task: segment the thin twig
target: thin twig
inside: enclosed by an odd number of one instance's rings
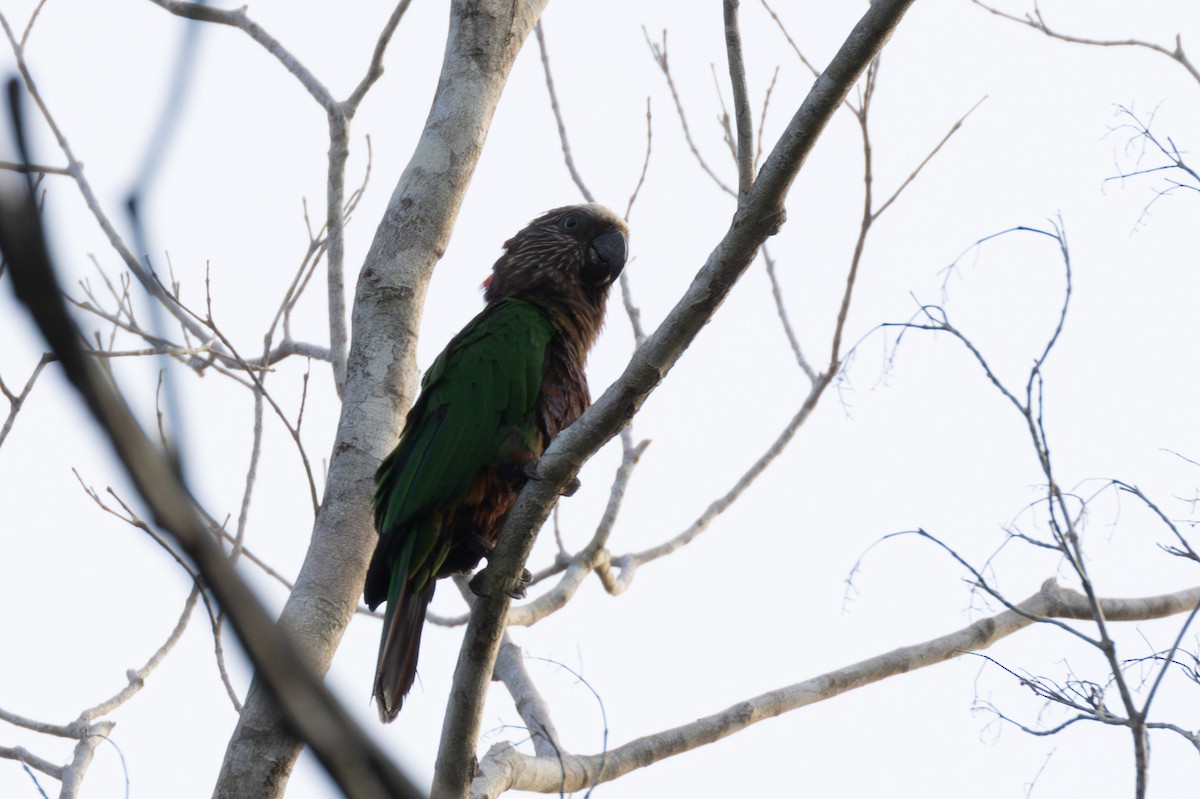
[[[650,160],[652,145],[652,126],[651,99],[648,95],[646,106],[646,149],[642,168],[637,182],[628,200],[624,216],[628,223],[633,206],[645,181]],[[623,270],[622,275],[626,274]]]
[[[44,353],[32,371],[24,386],[19,393],[13,394],[0,380],[0,392],[8,399],[10,406],[8,413],[3,424],[0,428],[0,446],[4,442],[12,428],[16,417],[32,389],[37,379],[47,364],[54,360],[54,356],[48,353]]]
[[[540,20],[533,28],[538,45],[546,83],[552,109],[556,122],[565,164],[572,179],[588,203],[595,202],[595,198],[583,181],[575,165],[560,107],[554,86],[543,29],[543,24]]]
[[[612,566],[619,570],[619,574],[604,583],[606,590],[613,594],[620,594],[629,587],[638,569],[645,564],[671,554],[689,543],[710,527],[713,521],[732,505],[739,498],[785,449],[796,433],[809,417],[817,405],[824,391],[832,383],[833,373],[827,373],[817,377],[801,406],[768,448],[734,483],[722,496],[712,502],[687,528],[671,539],[654,547],[635,553],[626,554],[612,559]]]
[[[195,20],[229,26],[241,30],[273,56],[292,74],[318,103],[328,111],[338,104],[333,96],[317,78],[277,40],[249,17],[244,6],[238,9],[226,10],[199,3],[176,0],[150,0],[173,15]]]
[[[643,25],[643,33],[654,60],[666,79],[671,94],[680,120],[685,139],[692,153],[703,170],[717,185],[720,189],[734,198],[738,196],[737,192],[721,180],[709,166],[701,154],[692,138],[682,103],[674,83],[669,67],[667,47],[667,31],[663,31],[661,45],[653,43]]]
[[[757,169],[763,150],[763,132],[772,94],[776,85],[780,70],[779,66],[776,66],[769,84],[765,92],[757,134],[757,140],[755,148],[754,164],[754,168]]]
[[[176,624],[167,638],[142,667],[136,670],[131,670],[127,673],[128,683],[124,688],[111,697],[81,712],[79,718],[80,722],[87,723],[110,713],[143,688],[145,680],[171,651],[181,638],[187,626],[194,608],[202,592],[199,586],[195,584],[189,594]]]
[[[770,254],[768,245],[764,243],[762,251],[777,313],[798,365],[811,382],[816,382],[818,376],[803,354],[797,337],[791,324],[775,269],[775,260]]]
[[[765,0],[760,0],[763,6],[771,17],[803,65],[810,71],[814,78],[820,77],[821,71],[805,56],[789,33],[778,15]]]
[[[984,96],[962,115],[951,127],[943,137],[918,165],[883,203],[872,213],[877,220],[887,209],[914,180],[924,168],[937,154],[949,140],[962,126],[966,120],[988,97]]]
[[[740,0],[724,0],[724,28],[729,71],[732,90],[737,138],[736,156],[738,175],[738,196],[743,198],[753,182],[755,155],[752,118],[747,88],[743,50],[737,14]]]
[[[83,164],[76,157],[70,145],[42,97],[25,60],[22,46],[15,37],[4,15],[0,12],[0,23],[14,52],[17,68],[25,87],[51,131],[68,162],[66,169],[75,182],[86,204],[102,230],[131,273],[135,275],[145,288],[192,333],[202,339],[202,329],[183,313],[128,247],[103,209],[83,171]]]
[[[1042,33],[1051,38],[1071,43],[1102,47],[1131,47],[1147,49],[1164,55],[1182,65],[1196,81],[1200,84],[1200,71],[1188,58],[1183,49],[1180,35],[1176,34],[1174,50],[1158,44],[1135,39],[1113,40],[1092,39],[1070,35],[1051,29],[1046,23],[1035,1],[1033,13],[1021,17],[1001,11],[978,0],[970,0],[976,5],[995,15],[1026,26]]]
[[[47,1],[48,0],[39,0],[39,1],[31,14],[21,37],[20,43],[22,48],[26,46],[35,24],[39,16]]]

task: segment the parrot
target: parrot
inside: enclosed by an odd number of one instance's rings
[[[626,264],[629,231],[623,219],[604,205],[591,203],[557,208],[536,218],[503,245],[503,251],[483,285],[485,306],[446,346],[425,374],[397,445],[380,465],[375,476],[374,517],[378,540],[365,578],[364,600],[372,610],[386,602],[382,635],[372,694],[382,723],[394,721],[415,678],[422,627],[438,578],[470,572],[493,551],[505,518],[524,484],[536,474],[536,463],[551,440],[591,405],[585,369],[587,355],[602,328],[608,291]]]

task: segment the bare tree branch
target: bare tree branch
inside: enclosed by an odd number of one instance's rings
[[[29,190],[18,191],[10,185],[0,195],[0,249],[7,260],[17,298],[25,304],[59,359],[66,374],[108,436],[113,447],[158,522],[190,556],[232,620],[242,643],[281,706],[288,724],[301,733],[348,797],[419,796],[415,790],[336,702],[307,663],[289,636],[273,622],[248,586],[239,577],[195,511],[187,491],[178,480],[170,463],[144,434],[117,390],[78,346],[79,333],[68,314],[47,253],[34,200]],[[77,746],[76,759],[64,775],[64,792],[90,760],[92,750]],[[10,84],[10,96],[16,97],[15,84]],[[15,126],[22,129],[19,117]]]
[[[240,29],[265,49],[299,80],[301,84],[318,103],[328,109],[337,103],[331,94],[317,78],[277,40],[249,18],[245,7],[231,10],[220,9],[204,4],[179,0],[150,0],[155,4],[175,15],[194,20],[224,25]]]
[[[439,83],[421,138],[393,193],[358,278],[352,313],[353,321],[341,418],[329,461],[325,493],[306,559],[282,612],[281,625],[296,636],[306,662],[323,673],[357,607],[367,565],[377,539],[370,513],[374,472],[397,433],[416,390],[415,342],[429,276],[445,249],[513,60],[538,18],[547,0],[469,2],[457,0],[451,4],[446,54]],[[215,793],[216,797],[279,797],[301,745],[256,677],[229,745]]]
[[[918,644],[907,646],[749,699],[685,725],[642,737],[600,755],[582,756],[563,753],[560,758],[523,755],[506,743],[494,746],[480,764],[480,771],[471,788],[472,799],[493,799],[508,789],[552,793],[582,790],[591,785],[612,780],[631,771],[728,736],[758,722],[826,700],[868,684],[949,660],[965,653],[983,649],[1032,624],[1031,618],[1092,618],[1091,602],[1084,596],[1047,580],[1039,592],[1017,604],[1021,613],[1010,610],[980,620],[956,632]],[[1138,621],[1169,616],[1188,611],[1200,604],[1200,585],[1185,590],[1157,596],[1100,600],[1104,614],[1112,621]]]
[[[755,153],[753,161],[754,169],[757,169],[763,153],[763,129],[765,128],[767,112],[770,106],[770,101],[779,75],[780,67],[777,65],[772,75],[772,78],[765,92],[760,118],[755,149]]]
[[[348,341],[345,317],[344,260],[345,167],[348,156],[349,124],[370,88],[383,73],[382,61],[388,45],[411,0],[400,0],[382,29],[365,75],[346,100],[339,103],[324,85],[276,39],[248,17],[245,7],[231,10],[216,9],[207,5],[177,0],[150,0],[176,16],[233,27],[241,30],[270,53],[292,74],[328,114],[330,145],[328,157],[326,209],[328,306],[331,342],[329,350],[339,397],[343,395]]]
[[[765,0],[760,0],[763,6],[776,24],[792,49],[796,54],[803,65],[807,68],[814,78],[819,77],[820,71],[802,52],[787,30],[782,21],[776,13]]]
[[[94,719],[108,714],[125,702],[142,688],[145,680],[171,651],[182,636],[186,628],[192,612],[201,593],[200,587],[195,586],[189,594],[176,625],[164,643],[159,647],[142,667],[136,670],[131,670],[127,673],[128,685],[112,697],[96,705],[81,712],[78,722],[89,723]]]
[[[1046,23],[1036,2],[1032,13],[1021,17],[1007,13],[992,7],[978,0],[970,0],[976,5],[995,15],[1029,27],[1051,38],[1067,42],[1102,47],[1131,47],[1147,49],[1165,55],[1178,63],[1186,69],[1196,81],[1200,84],[1200,71],[1191,63],[1183,49],[1180,36],[1176,34],[1174,50],[1158,44],[1135,39],[1115,40],[1104,40],[1079,37],[1053,30]]]
[[[16,38],[4,15],[0,13],[0,25],[9,41],[15,57],[17,68],[27,91],[37,106],[67,160],[67,171],[74,180],[88,208],[113,247],[131,273],[135,275],[148,292],[162,304],[187,330],[198,338],[204,338],[203,329],[185,313],[132,252],[128,247],[103,209],[83,171],[83,164],[77,159],[66,138],[43,100],[24,59],[23,46]]]
[[[523,489],[503,528],[494,558],[482,574],[482,596],[471,616],[460,652],[436,766],[433,797],[466,797],[471,779],[470,764],[478,734],[482,703],[501,639],[509,601],[506,590],[515,583],[538,530],[547,517],[551,505],[582,463],[626,424],[650,392],[661,381],[748,266],[763,241],[776,232],[784,217],[783,203],[790,186],[825,125],[866,66],[877,55],[912,0],[877,0],[862,18],[799,109],[764,164],[757,181],[740,204],[731,227],[683,297],[660,326],[635,353],[624,373],[577,422],[561,432],[539,461],[538,476]]]
[[[564,160],[572,180],[588,203],[597,201],[583,181],[581,176],[576,167],[568,141],[567,133],[554,85],[543,29],[543,23],[539,21],[534,30],[540,54],[552,111],[554,115],[562,148]]]
[[[801,370],[811,382],[817,382],[818,376],[803,354],[797,337],[792,326],[782,295],[775,268],[775,260],[770,254],[769,246],[764,242],[762,252],[777,314],[783,327],[785,335],[788,341],[798,365]]]
[[[96,748],[103,739],[107,738],[114,726],[114,722],[101,722],[89,727],[87,734],[83,736],[75,747],[74,756],[71,762],[63,769],[61,778],[62,786],[59,799],[74,799],[82,785],[83,778],[94,754]]]
[[[667,34],[664,29],[661,45],[652,42],[647,32],[643,26],[644,36],[656,64],[662,72],[666,80],[679,116],[686,142],[701,168],[717,185],[720,189],[731,196],[736,198],[738,194],[716,175],[701,154],[692,138],[682,103],[675,86],[669,67],[667,47]]]
[[[1152,130],[1155,114],[1151,113],[1149,121],[1144,121],[1130,108],[1118,105],[1118,114],[1128,117],[1132,121],[1115,127],[1112,131],[1130,130],[1134,132],[1126,146],[1126,150],[1138,148],[1136,167],[1129,172],[1118,166],[1118,174],[1105,179],[1106,186],[1110,181],[1124,181],[1130,178],[1175,171],[1184,173],[1192,182],[1188,182],[1170,177],[1165,178],[1166,189],[1155,188],[1153,198],[1144,207],[1134,227],[1140,226],[1157,202],[1179,190],[1200,192],[1200,172],[1185,161],[1177,145],[1168,137],[1165,143]],[[1142,163],[1149,150],[1159,153],[1167,162],[1144,167]]]
[[[534,684],[524,665],[524,655],[506,632],[496,663],[496,677],[503,682],[514,700],[518,712],[529,731],[536,754],[540,757],[555,757],[563,751],[558,732],[551,718],[549,708]]]
[[[63,772],[63,767],[42,758],[30,752],[23,747],[8,747],[0,746],[0,759],[8,759],[23,763],[43,773],[56,779],[60,779]]]
[[[1045,618],[1098,649],[1110,672],[1104,686],[1097,682],[1085,682],[1086,691],[1046,687],[1036,681],[1030,684],[1038,695],[1081,712],[1090,719],[1127,728],[1132,736],[1136,798],[1146,797],[1150,756],[1147,716],[1152,701],[1195,613],[1189,615],[1145,699],[1139,708],[1135,686],[1131,686],[1111,628],[1112,620],[1090,573],[1082,535],[1083,515],[1087,502],[1062,489],[1055,475],[1044,414],[1044,368],[1064,329],[1073,291],[1071,255],[1061,220],[1055,220],[1051,230],[1020,228],[1014,229],[1048,237],[1056,241],[1065,274],[1065,287],[1056,326],[1029,370],[1021,400],[998,378],[979,349],[964,335],[951,326],[942,310],[922,312],[934,322],[928,328],[950,332],[969,350],[983,368],[988,378],[1020,413],[1045,481],[1044,504],[1054,546],[1079,581],[1096,634],[1089,636],[1071,626]],[[950,554],[973,573],[978,585],[1013,610],[1017,610],[957,553],[938,541]],[[1108,685],[1120,698],[1120,710],[1112,710],[1104,703]],[[1156,505],[1134,490],[1148,507],[1157,511]],[[1158,515],[1178,536],[1178,532],[1160,511]],[[924,536],[937,540],[923,531],[917,531]],[[1125,485],[1113,480],[1112,485]]]
[[[646,110],[646,125],[647,129],[646,140],[646,150],[642,168],[637,182],[630,196],[623,216],[628,222],[633,206],[637,199],[646,177],[652,149],[652,118],[650,97],[647,97]],[[626,277],[626,272],[622,270],[622,278]],[[635,339],[639,345],[640,341],[635,334]],[[626,285],[623,281],[622,286],[623,292]]]
[[[724,495],[713,501],[703,513],[687,528],[670,540],[644,551],[623,555],[612,559],[611,565],[619,570],[619,574],[605,582],[605,588],[614,595],[621,593],[629,587],[638,569],[643,565],[671,554],[689,543],[706,530],[717,517],[732,505],[783,451],[799,429],[809,417],[832,380],[834,373],[827,373],[818,376],[800,408],[770,446]]]
[[[746,83],[744,57],[737,14],[740,0],[724,0],[724,28],[729,71],[734,103],[734,113],[737,135],[736,158],[738,174],[738,196],[743,199],[753,182],[755,161],[752,117]]]
[[[883,203],[873,211],[872,217],[878,219],[887,209],[916,178],[924,168],[937,154],[949,140],[962,126],[966,120],[988,97],[985,96],[963,114],[951,127],[943,137],[918,165]]]
[[[44,354],[31,373],[24,386],[19,393],[13,394],[0,379],[0,394],[3,394],[10,404],[9,410],[3,424],[0,428],[0,444],[1,446],[11,430],[17,416],[40,374],[47,364],[54,359],[51,354]]]
[[[56,167],[31,164],[23,164],[0,160],[0,170],[13,171],[13,172],[31,174],[53,174],[70,176],[71,174],[69,167]]]

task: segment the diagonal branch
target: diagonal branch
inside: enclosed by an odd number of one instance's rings
[[[916,178],[919,174],[932,160],[955,133],[960,129],[967,119],[988,97],[984,96],[969,109],[954,123],[943,137],[908,176],[882,204],[872,212],[873,219],[878,219],[887,209]]]
[[[566,754],[553,758],[523,755],[506,743],[494,746],[480,764],[480,772],[472,786],[471,797],[494,797],[509,789],[552,793],[582,790],[595,783],[611,781],[629,772],[726,737],[755,723],[829,699],[869,684],[955,658],[964,653],[981,650],[1033,624],[1033,617],[1076,619],[1093,617],[1091,602],[1081,594],[1058,585],[1052,578],[1035,594],[1016,605],[1017,610],[1006,610],[949,634],[918,644],[902,647],[834,671],[756,696],[696,721],[638,739],[598,755],[584,756]],[[1200,585],[1170,594],[1136,598],[1107,598],[1099,601],[1109,621],[1139,621],[1164,617],[1188,611],[1200,604]]]
[[[777,231],[785,216],[783,204],[792,183],[826,124],[866,67],[883,46],[913,0],[875,0],[792,118],[735,215],[731,226],[678,304],[635,354],[622,375],[584,415],[555,439],[539,462],[539,474],[522,491],[505,524],[493,559],[482,575],[483,593],[468,625],[458,662],[436,765],[433,793],[434,797],[465,797],[468,791],[483,702],[502,635],[509,599],[504,589],[513,586],[552,503],[584,462],[628,422],[715,312],[765,240]]]
[[[671,554],[689,543],[710,527],[713,521],[733,504],[785,449],[796,433],[809,417],[836,373],[830,372],[818,376],[801,406],[770,446],[747,470],[724,495],[713,501],[695,521],[679,534],[663,543],[637,553],[629,553],[612,559],[611,565],[618,569],[618,574],[604,581],[604,585],[610,594],[620,594],[629,587],[638,569],[643,565]]]
[[[17,189],[10,182],[0,194],[0,250],[8,263],[16,296],[26,306],[59,359],[65,373],[105,433],[160,528],[167,531],[194,562],[233,623],[243,645],[279,704],[288,723],[311,744],[313,751],[348,797],[420,796],[415,789],[344,711],[305,661],[293,640],[273,621],[247,584],[239,577],[201,518],[195,513],[188,491],[180,482],[168,458],[146,436],[108,376],[79,348],[80,333],[68,313],[46,249],[34,199],[28,186]],[[90,759],[92,750],[81,746],[69,771],[80,773]],[[10,83],[10,98],[16,99],[15,82]],[[20,117],[15,113],[16,127],[20,129]],[[64,774],[64,793],[69,781]]]
[[[760,0],[763,6],[771,17],[784,36],[789,45],[796,54],[803,65],[807,68],[814,78],[819,77],[820,71],[803,53],[790,34],[780,18],[765,0]]]

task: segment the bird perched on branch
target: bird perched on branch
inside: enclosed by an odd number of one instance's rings
[[[598,203],[558,208],[540,216],[503,245],[505,250],[484,284],[486,308],[446,345],[426,374],[398,444],[377,471],[374,511],[379,540],[367,574],[363,596],[371,609],[386,601],[382,640],[373,691],[382,721],[394,720],[414,680],[423,619],[438,578],[470,571],[493,550],[504,520],[549,442],[588,408],[590,397],[584,370],[586,357],[602,326],[608,290],[623,268],[627,253],[627,226],[619,216]]]

